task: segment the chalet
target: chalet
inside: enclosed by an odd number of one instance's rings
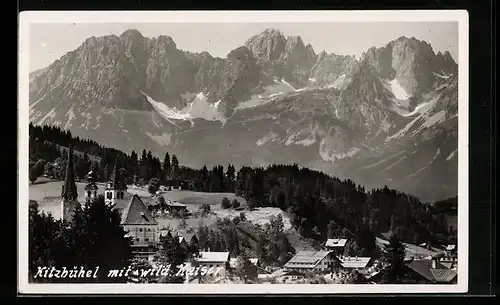
[[[331,251],[336,255],[341,255],[344,253],[344,249],[347,241],[347,239],[334,238],[332,239],[328,239],[325,244],[326,251],[327,250]]]
[[[332,251],[301,251],[290,259],[283,267],[288,270],[303,271],[329,272],[333,268],[341,266],[341,262],[339,260]]]
[[[185,184],[184,181],[178,180],[169,180],[164,183],[166,184],[159,189],[166,191],[179,190],[185,189],[184,188]]]
[[[179,212],[186,212],[187,210],[187,205],[177,202],[168,201],[166,204],[166,207],[167,211],[172,212],[176,211]]]
[[[201,267],[205,267],[209,269],[216,270],[215,272],[208,275],[210,277],[217,278],[221,278],[225,277],[228,269],[230,260],[230,256],[229,252],[199,252],[199,257],[195,258],[196,263]]]
[[[346,269],[363,270],[364,270],[370,267],[373,261],[371,257],[347,257],[341,256],[343,257],[339,257],[340,263],[341,261],[341,266]]]
[[[432,259],[416,259],[409,261],[405,263],[406,268],[405,271],[405,282],[412,283],[456,283],[457,279],[457,270],[449,269],[434,258]]]

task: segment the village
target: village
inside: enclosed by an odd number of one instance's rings
[[[242,261],[237,257],[232,257],[230,251],[215,251],[206,246],[196,249],[194,260],[185,261],[177,275],[182,275],[184,284],[209,283],[263,283],[267,284],[316,283],[346,284],[353,283],[379,283],[389,264],[378,257],[345,256],[345,249],[348,238],[328,238],[318,248],[300,249],[284,264],[265,264],[257,257],[248,257],[251,266],[244,270],[252,270],[254,277],[234,272]],[[159,186],[157,191],[147,200],[138,195],[143,189],[137,185],[129,189],[121,177],[116,165],[109,180],[104,187],[104,194],[99,194],[94,172],[90,171],[87,176],[83,205],[89,204],[100,195],[104,195],[105,204],[121,212],[121,223],[132,243],[132,253],[135,259],[144,261],[154,268],[161,269],[161,264],[158,260],[158,254],[162,249],[162,243],[165,238],[175,236],[181,246],[187,248],[191,245],[198,245],[199,236],[192,230],[183,230],[181,224],[176,228],[161,225],[160,218],[178,218],[185,228],[185,219],[194,214],[205,213],[203,205],[197,210],[191,211],[186,204],[170,200],[165,200],[162,194],[173,192],[183,192],[183,181],[171,181]],[[419,253],[418,249],[426,249],[426,244],[416,245],[405,245],[407,249],[404,262],[409,281],[416,283],[457,283],[457,245],[443,245],[433,251]],[[61,218],[71,223],[73,209],[80,203],[67,197],[61,199]],[[130,277],[129,282],[141,282],[141,273],[137,271]],[[243,208],[238,203],[233,214],[242,215]],[[378,243],[383,246],[388,241],[377,238]],[[69,161],[67,175],[72,175]],[[65,182],[71,181],[72,177],[66,177]],[[68,190],[69,186],[64,185],[62,190]]]

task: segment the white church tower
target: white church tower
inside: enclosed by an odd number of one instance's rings
[[[117,157],[114,168],[108,182],[107,183],[105,189],[105,201],[106,205],[113,207],[116,205],[116,200],[124,199],[124,195],[127,189],[124,179],[120,176],[120,169],[118,159]]]

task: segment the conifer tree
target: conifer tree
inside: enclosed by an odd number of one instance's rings
[[[165,180],[169,180],[170,179],[171,169],[170,156],[168,152],[165,155],[163,163],[163,176]]]
[[[387,271],[387,276],[386,281],[391,284],[395,283],[399,283],[403,280],[405,267],[404,263],[405,253],[405,248],[399,237],[397,233],[393,233],[389,239],[389,243],[386,247],[385,261],[389,264]]]

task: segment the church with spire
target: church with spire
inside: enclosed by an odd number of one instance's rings
[[[104,189],[104,194],[105,204],[118,211],[121,216],[121,225],[125,230],[132,241],[132,254],[136,257],[141,257],[152,259],[157,251],[158,247],[160,232],[159,225],[149,211],[144,203],[138,195],[132,195],[128,193],[125,179],[120,171],[120,163],[117,157],[112,173]],[[78,196],[74,170],[73,155],[73,149],[70,143],[69,147],[65,180],[62,187],[61,199],[61,218],[68,224],[72,222],[75,209],[83,206],[78,201]],[[84,188],[84,200],[83,205],[86,206],[92,203],[99,196],[98,192],[97,179],[95,172],[91,170],[86,177],[88,181]]]
[[[117,156],[114,168],[108,182],[106,183],[105,192],[105,202],[108,206],[115,207],[118,200],[123,200],[126,192],[127,188],[124,177],[121,177],[119,160],[118,156]]]
[[[75,209],[80,206],[78,199],[77,189],[75,181],[74,169],[73,162],[73,149],[70,143],[68,150],[68,156],[66,172],[65,178],[64,182],[62,186],[61,198],[61,219],[67,222],[71,222],[74,214]]]

